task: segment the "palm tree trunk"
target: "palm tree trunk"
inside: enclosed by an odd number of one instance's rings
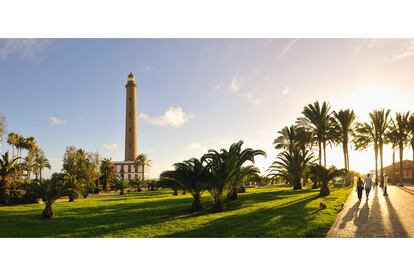
[[[322,165],[322,144],[320,140],[318,141],[319,153],[319,157],[318,155],[319,159],[319,165]]]
[[[413,164],[412,170],[411,183],[414,184],[414,162]],[[414,161],[414,143],[412,143],[413,155],[413,163]]]
[[[379,183],[378,182],[378,145],[376,142],[374,146],[375,160],[375,184]]]
[[[328,196],[330,193],[329,186],[328,188],[328,183],[322,182],[321,188],[320,191],[320,196]]]
[[[296,178],[296,180],[295,178],[293,184],[293,188],[294,190],[298,190],[302,189],[302,184],[301,186],[300,178]]]
[[[326,169],[326,141],[324,141],[323,144],[324,159],[324,166]]]
[[[39,172],[39,181],[42,182],[42,170],[40,167]]]
[[[44,211],[43,209],[42,216],[43,218],[52,219],[54,216],[54,212],[52,208],[52,203],[48,202],[48,204],[47,202]]]
[[[399,147],[399,151],[400,167],[400,186],[403,186],[403,145],[400,144]]]
[[[192,204],[192,208],[191,211],[199,211],[203,210],[203,207],[201,203],[200,196],[199,194],[195,194],[193,200]]]
[[[392,163],[393,179],[393,185],[397,184],[396,183],[395,165],[395,148],[393,145]]]
[[[4,176],[0,181],[0,204],[8,204],[10,195],[10,187],[9,178],[8,176]]]
[[[381,141],[380,148],[380,175],[381,173],[380,186],[383,187],[384,185],[384,179],[383,162],[383,144]]]

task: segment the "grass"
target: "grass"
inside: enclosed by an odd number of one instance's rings
[[[210,204],[207,192],[203,198],[203,203],[207,210],[197,213],[188,212],[192,199],[189,195],[173,196],[171,190],[166,190],[150,192],[130,193],[123,196],[115,195],[83,199],[79,199],[74,202],[59,201],[53,205],[58,217],[50,221],[39,218],[44,204],[34,204],[0,207],[0,237],[324,237],[335,219],[337,214],[352,188],[339,188],[331,189],[331,195],[325,199],[319,198],[317,190],[306,189],[299,191],[293,191],[289,188],[279,187],[277,188],[249,188],[246,193],[240,194],[238,200],[227,203],[228,208],[226,212],[218,213],[213,213],[208,209]],[[321,200],[327,205],[327,209],[319,210]]]

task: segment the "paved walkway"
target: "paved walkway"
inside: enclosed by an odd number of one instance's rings
[[[388,197],[384,197],[382,189],[371,190],[369,201],[365,201],[365,191],[362,202],[358,203],[357,196],[355,191],[350,195],[343,209],[339,214],[335,222],[328,233],[326,237],[414,237],[414,186],[408,186],[400,187],[396,186],[388,186]]]

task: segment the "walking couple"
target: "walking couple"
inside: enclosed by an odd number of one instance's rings
[[[371,191],[372,185],[372,180],[369,173],[363,182],[360,176],[358,179],[356,189],[359,201],[361,201],[362,197],[363,190],[365,189],[366,196],[366,200],[368,200],[370,191]]]

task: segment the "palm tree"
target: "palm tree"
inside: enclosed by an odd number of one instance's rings
[[[299,117],[297,121],[299,124],[312,132],[318,144],[319,154],[319,164],[322,165],[322,150],[323,152],[324,166],[326,166],[326,146],[329,141],[329,130],[331,121],[330,119],[331,115],[330,110],[330,106],[327,102],[323,102],[321,106],[317,100],[314,104],[310,104],[304,107],[302,113],[305,117]]]
[[[18,134],[14,133],[15,132],[10,132],[8,135],[7,139],[7,143],[12,147],[12,155],[13,159],[15,157],[15,153],[14,150],[18,143]]]
[[[51,219],[56,215],[52,208],[52,204],[58,199],[63,196],[68,196],[71,192],[71,188],[68,182],[64,180],[58,176],[54,176],[49,180],[40,181],[34,180],[28,187],[28,192],[32,194],[41,199],[45,203],[45,207],[41,215],[44,218]]]
[[[384,184],[384,180],[383,159],[383,148],[385,137],[386,132],[389,125],[389,116],[390,110],[378,109],[380,110],[375,110],[369,114],[371,121],[377,136],[380,161],[380,182],[381,188]],[[378,181],[375,182],[378,183]]]
[[[17,144],[15,146],[17,150],[17,154],[21,159],[21,151],[25,146],[26,140],[22,135],[18,134],[16,134]]]
[[[328,167],[330,168],[326,168],[323,166],[319,165],[315,165],[310,168],[310,174],[322,184],[320,190],[320,196],[327,196],[331,193],[330,192],[328,184],[331,181],[335,178],[343,175],[346,172],[343,170],[339,170],[334,166]]]
[[[19,166],[18,162],[19,158],[15,157],[9,158],[9,152],[5,152],[7,153],[1,155],[0,162],[0,203],[3,204],[7,204],[9,203],[10,191],[10,179],[12,175],[16,174],[19,169],[20,164]]]
[[[412,113],[409,119],[409,125],[410,141],[409,140],[412,149],[413,159],[413,163],[414,161],[414,113]],[[412,184],[414,184],[414,166],[413,164],[412,171]]]
[[[354,143],[356,150],[365,150],[372,144],[374,148],[375,170],[375,183],[378,179],[378,136],[374,126],[373,125],[371,121],[368,125],[368,123],[357,123],[355,129],[356,135],[354,139]]]
[[[151,167],[152,165],[152,160],[150,160],[147,154],[141,153],[143,154],[138,154],[138,155],[135,160],[135,163],[138,165],[142,166],[142,172],[143,180],[145,177],[145,167]]]
[[[39,179],[41,183],[42,179],[42,170],[46,168],[50,170],[51,168],[51,166],[48,159],[43,155],[45,154],[36,154],[34,160],[34,165],[39,175]]]
[[[388,132],[386,134],[386,143],[390,143],[392,147],[392,181],[394,186],[396,183],[396,177],[395,170],[396,172],[395,165],[395,154],[398,147],[399,138],[396,129],[394,128],[395,124],[393,120],[391,120],[391,121]]]
[[[214,201],[214,209],[217,211],[224,211],[224,197],[226,193],[231,192],[234,188],[235,179],[240,171],[242,166],[249,161],[253,164],[255,156],[260,155],[264,155],[266,154],[262,151],[249,148],[242,151],[241,148],[243,144],[243,140],[235,143],[230,146],[229,150],[221,149],[220,152],[214,150],[210,150],[201,158],[201,162],[206,162],[206,166],[211,174],[207,185],[208,189],[212,196]]]
[[[283,130],[278,131],[279,136],[274,140],[273,144],[274,144],[276,149],[281,149],[290,151],[290,153],[294,149],[296,141],[296,126],[292,125],[288,127],[287,126],[282,129]]]
[[[101,161],[100,170],[101,173],[104,181],[104,188],[106,192],[109,192],[110,188],[110,180],[113,179],[116,174],[115,167],[111,160],[111,158],[106,158]]]
[[[207,167],[205,167],[201,161],[193,157],[192,159],[178,163],[173,164],[175,170],[162,172],[160,178],[166,181],[173,181],[179,184],[183,189],[187,191],[192,195],[193,199],[191,211],[199,211],[203,209],[201,202],[201,197],[202,193],[206,188],[206,183],[208,182],[210,175]]]
[[[343,151],[344,157],[344,167],[346,174],[350,170],[349,161],[349,152],[348,148],[350,139],[354,136],[354,132],[355,122],[356,116],[353,110],[345,109],[347,110],[341,110],[338,112],[334,111],[333,114],[332,125],[333,139],[336,144],[342,144]],[[350,183],[350,178],[346,175],[346,182],[348,186]]]
[[[403,151],[409,140],[409,137],[408,137],[410,129],[409,128],[409,124],[410,112],[404,113],[398,113],[397,111],[395,119],[393,122],[393,126],[392,126],[395,131],[398,138],[399,158],[400,162],[399,166],[400,172],[400,182],[399,180],[401,187],[403,184]]]
[[[288,181],[292,185],[294,190],[302,189],[301,179],[304,179],[309,166],[313,161],[313,155],[308,151],[303,152],[298,149],[295,149],[291,152],[285,151],[278,154],[277,158],[268,169],[269,173],[269,177],[275,178],[276,177],[282,177]]]

